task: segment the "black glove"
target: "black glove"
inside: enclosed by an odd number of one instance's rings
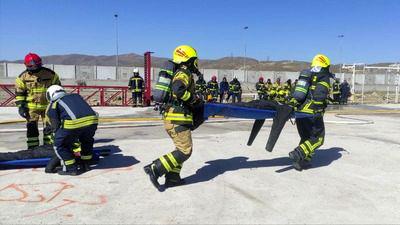
[[[191,130],[195,130],[197,128],[205,121],[204,116],[204,105],[203,101],[199,100],[201,101],[197,101],[192,107],[193,117],[193,126],[191,129]]]
[[[18,112],[19,113],[21,117],[25,118],[25,119],[29,117],[29,112],[28,108],[24,105],[23,105],[19,107]]]

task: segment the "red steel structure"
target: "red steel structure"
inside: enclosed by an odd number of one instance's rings
[[[149,106],[151,103],[151,53],[154,53],[149,51],[144,53],[144,80],[145,84],[144,99],[144,106]]]
[[[129,106],[132,100],[129,94],[128,86],[90,86],[68,85],[62,85],[68,92],[80,94],[90,105],[95,106]],[[15,96],[15,84],[0,84],[0,107],[11,106],[15,106],[14,102]]]
[[[62,85],[66,90],[71,93],[76,93],[82,95],[89,104],[93,106],[129,106],[133,99],[130,97],[129,90],[127,86],[91,86],[69,85]],[[148,107],[151,103],[151,52],[149,51],[144,53],[144,79],[145,83],[144,100],[144,105]],[[15,106],[14,102],[15,96],[15,84],[0,84],[0,107],[11,106]]]

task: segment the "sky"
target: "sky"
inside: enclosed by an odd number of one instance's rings
[[[200,59],[216,59],[228,56],[245,56],[261,60],[297,60],[308,61],[317,53],[327,54],[333,63],[355,63],[400,62],[400,0],[240,0],[199,0],[195,1],[159,0],[21,0],[0,0],[0,60],[13,60],[22,59],[26,53],[33,52],[43,55],[54,55],[65,54],[116,55],[116,24],[118,24],[118,34],[119,54],[134,53],[142,54],[146,51],[154,51],[156,56],[171,58],[174,47],[183,44],[191,45],[197,50]]]

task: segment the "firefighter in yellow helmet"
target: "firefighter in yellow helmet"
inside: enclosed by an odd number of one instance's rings
[[[303,71],[300,74],[289,104],[297,108],[298,111],[312,115],[312,117],[298,118],[296,120],[297,129],[301,139],[298,147],[288,154],[293,161],[293,165],[296,170],[301,170],[311,166],[311,159],[316,149],[320,147],[324,143],[325,131],[323,117],[329,95],[330,85],[330,79],[335,77],[329,70],[330,64],[329,58],[322,54],[318,54],[312,59],[311,68]]]
[[[39,137],[38,122],[40,117],[45,124],[45,113],[48,103],[46,96],[47,88],[53,85],[61,85],[58,75],[53,70],[43,67],[41,58],[36,53],[30,53],[25,56],[24,63],[27,69],[21,73],[16,79],[15,90],[16,88],[16,105],[18,106],[20,115],[27,120],[27,146],[29,150],[39,145]],[[44,144],[52,144],[53,140],[52,141],[51,129],[49,125],[46,123],[43,131],[43,140]]]
[[[165,130],[172,139],[176,148],[171,152],[155,160],[150,164],[144,167],[145,172],[149,175],[151,181],[156,188],[161,191],[158,178],[165,175],[165,187],[177,186],[183,184],[184,180],[180,176],[180,172],[182,165],[190,156],[192,152],[192,140],[191,131],[198,127],[203,122],[202,115],[202,102],[195,94],[195,83],[193,78],[193,74],[199,74],[197,53],[195,49],[187,45],[181,45],[176,48],[173,53],[174,72],[171,84],[172,93],[172,97],[166,107],[163,117]]]

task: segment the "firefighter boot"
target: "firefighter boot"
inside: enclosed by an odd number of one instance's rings
[[[178,186],[185,184],[185,180],[181,178],[179,173],[171,172],[170,172],[165,175],[165,186],[166,188]]]
[[[307,165],[307,163],[305,163],[311,159],[306,159],[306,155],[305,154],[301,149],[297,147],[292,151],[289,153],[289,157],[293,160],[293,166],[296,170],[300,171],[306,167]]]
[[[90,161],[88,160],[81,160],[79,164],[79,172],[83,173],[86,172],[90,171],[91,169],[90,165]]]
[[[65,166],[65,167],[57,172],[59,175],[63,175],[76,176],[80,174],[78,168],[78,166],[74,163],[75,164]]]
[[[157,190],[161,191],[160,185],[158,181],[158,179],[160,176],[157,169],[155,164],[153,163],[150,164],[145,166],[144,168],[144,172],[149,176],[150,180]]]
[[[293,162],[293,166],[296,170],[300,171],[311,168],[312,167],[310,159],[305,159],[297,162]]]
[[[53,156],[46,166],[45,171],[45,173],[57,173],[58,169],[59,170],[61,165],[60,160],[58,157],[54,156]]]

